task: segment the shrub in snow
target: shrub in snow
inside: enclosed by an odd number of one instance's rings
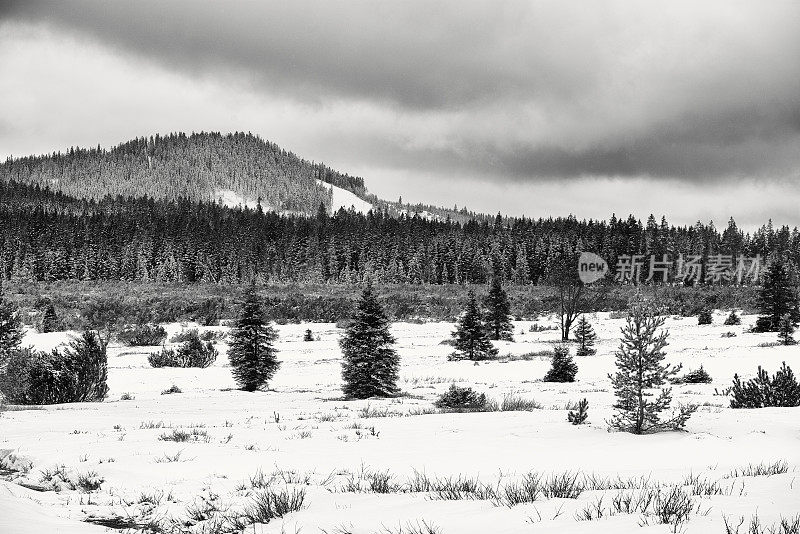
[[[204,326],[214,326],[219,324],[222,314],[225,310],[225,302],[223,298],[219,297],[205,299],[199,303],[195,303],[187,309],[187,313],[191,316],[193,320]]]
[[[306,329],[305,333],[304,334],[303,341],[308,342],[314,341],[313,333],[310,329]]]
[[[711,311],[707,309],[699,311],[698,318],[698,325],[707,325],[712,324],[713,320]]]
[[[152,367],[158,368],[165,367],[176,367],[187,368],[191,367],[202,368],[208,367],[216,361],[218,353],[211,342],[205,342],[201,341],[195,329],[194,336],[190,337],[179,346],[177,350],[163,348],[160,352],[152,353],[148,356],[148,360]]]
[[[509,394],[504,396],[503,400],[499,407],[499,411],[532,411],[542,408],[541,404],[532,399],[527,399],[515,394]]]
[[[659,331],[665,321],[664,316],[658,315],[654,306],[637,293],[631,302],[620,346],[616,354],[617,373],[610,376],[617,400],[614,406],[617,412],[609,422],[611,429],[640,434],[682,428],[696,408],[695,406],[681,407],[666,420],[660,420],[660,414],[671,406],[671,390],[662,386],[677,374],[681,367],[672,368],[662,364],[665,354],[663,350],[667,344],[668,331]],[[661,386],[660,392],[654,400],[650,400],[654,395],[651,390]]]
[[[399,392],[397,384],[400,359],[393,347],[395,340],[389,330],[389,322],[382,307],[375,296],[370,285],[367,285],[361,295],[354,318],[339,341],[343,356],[342,364],[343,392],[347,398],[363,398],[393,396]]]
[[[99,490],[104,480],[96,471],[91,471],[84,473],[78,473],[71,469],[63,465],[60,465],[42,470],[40,481],[46,488],[56,492],[74,490],[80,490],[88,493],[89,492]]]
[[[704,369],[702,365],[699,369],[688,372],[681,377],[679,377],[669,380],[674,384],[681,384],[686,383],[690,384],[703,383],[712,383],[712,378]]]
[[[563,344],[559,344],[554,347],[554,353],[552,359],[551,369],[546,374],[542,380],[546,382],[574,382],[578,369],[569,353],[569,349],[567,345]]]
[[[173,384],[171,387],[161,392],[161,395],[165,395],[172,394],[182,393],[182,391],[177,385]]]
[[[574,425],[579,425],[585,423],[588,417],[588,400],[584,398],[580,401],[578,403],[575,409],[568,411],[568,421]]]
[[[725,326],[740,325],[741,323],[741,318],[737,315],[735,311],[731,311],[727,318],[725,319],[724,324]]]
[[[48,404],[104,400],[107,390],[107,358],[105,345],[94,331],[85,331],[81,337],[72,341],[63,351],[39,352],[27,348],[13,351],[0,375],[0,390],[10,402],[18,404]]]
[[[199,337],[198,329],[194,328],[182,330],[171,337],[169,340],[170,343],[182,343],[193,337]]]
[[[487,334],[486,328],[482,320],[481,315],[474,292],[469,289],[467,305],[457,324],[456,329],[452,334],[454,341],[455,350],[447,359],[454,360],[481,360],[494,359],[499,352],[492,344]]]
[[[783,362],[782,367],[770,378],[767,372],[759,366],[756,378],[743,383],[737,375],[735,375],[733,385],[730,390],[731,397],[731,408],[793,407],[800,406],[800,385],[795,378],[791,369]]]
[[[596,354],[596,349],[593,348],[596,340],[596,335],[590,323],[586,320],[585,316],[581,316],[575,328],[575,339],[578,344],[578,348],[576,351],[576,356],[587,356]]]
[[[453,412],[494,411],[495,408],[491,402],[487,400],[485,394],[477,394],[471,387],[460,387],[455,384],[451,384],[450,388],[444,393],[434,402],[434,406],[444,411]]]
[[[797,343],[792,336],[795,330],[795,327],[792,321],[790,314],[786,313],[781,318],[779,326],[778,337],[779,340],[782,345],[793,345]]]
[[[162,344],[167,335],[166,331],[161,325],[147,324],[136,324],[138,325],[126,326],[116,334],[117,340],[126,345],[133,346],[154,346]]]
[[[240,388],[246,391],[254,391],[267,385],[268,381],[273,377],[280,365],[276,357],[277,351],[273,345],[278,335],[266,320],[262,301],[257,294],[255,286],[251,284],[245,292],[240,314],[230,334],[231,338],[228,354],[234,378]]]

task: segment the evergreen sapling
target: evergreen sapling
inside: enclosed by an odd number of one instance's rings
[[[578,344],[578,348],[576,352],[576,356],[586,356],[593,355],[597,352],[594,347],[596,335],[590,323],[586,320],[585,316],[581,316],[575,328],[575,338]]]
[[[770,263],[764,278],[758,300],[761,315],[757,320],[753,330],[757,332],[775,332],[780,330],[781,319],[788,313],[791,324],[796,327],[800,321],[800,309],[798,305],[798,297],[796,288],[793,282],[791,274],[783,261],[776,259]]]
[[[585,423],[588,417],[588,400],[585,398],[578,402],[575,410],[568,411],[568,421],[574,425],[580,425]]]
[[[493,340],[500,340],[513,341],[513,327],[510,318],[510,304],[506,293],[501,284],[500,277],[496,275],[492,279],[492,284],[485,303],[488,309],[486,316],[486,327],[488,331],[489,338]]]
[[[343,392],[346,397],[361,399],[373,397],[386,397],[396,395],[399,391],[397,384],[399,369],[399,357],[393,347],[395,340],[391,334],[388,318],[373,292],[371,285],[367,285],[361,295],[355,316],[350,324],[346,327],[345,332],[339,343],[343,353],[342,370]]]
[[[666,420],[660,419],[660,414],[669,408],[672,400],[670,388],[662,387],[679,372],[682,366],[673,367],[662,363],[665,357],[664,349],[667,345],[668,331],[660,330],[666,320],[638,293],[630,305],[626,324],[622,331],[623,336],[616,357],[617,373],[610,376],[617,400],[614,406],[617,412],[608,423],[612,429],[637,434],[649,433],[683,428],[697,406],[681,407]],[[657,388],[661,388],[657,395],[652,391]]]
[[[465,359],[474,361],[492,359],[497,356],[498,351],[492,344],[487,335],[485,327],[481,319],[481,315],[474,292],[470,289],[466,307],[457,324],[456,329],[452,334],[454,341],[455,350],[448,359],[453,360]]]
[[[40,331],[44,333],[53,332],[59,330],[59,322],[55,310],[54,306],[50,301],[45,308],[41,322],[40,327]]]
[[[546,382],[574,382],[578,369],[569,353],[569,347],[565,344],[559,344],[554,347],[554,353],[552,360],[551,368],[546,374],[542,380]]]
[[[782,345],[792,345],[797,344],[792,335],[796,328],[792,322],[790,314],[786,313],[781,318],[779,325],[778,339]]]
[[[4,298],[2,285],[0,282],[0,370],[3,369],[4,362],[7,362],[10,357],[12,352],[18,349],[21,343],[23,337],[23,333],[20,320],[15,306]]]
[[[255,286],[251,284],[245,292],[241,312],[231,333],[231,340],[228,351],[233,376],[240,388],[246,391],[254,391],[265,386],[278,370],[280,363],[276,358],[277,350],[272,346],[278,335],[266,320],[262,303],[257,294]]]

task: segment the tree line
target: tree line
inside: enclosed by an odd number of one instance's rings
[[[117,196],[84,200],[37,185],[0,180],[0,279],[19,281],[91,280],[194,283],[303,282],[345,284],[364,282],[414,284],[484,284],[496,276],[505,284],[545,284],[563,275],[565,265],[574,265],[580,250],[595,251],[613,267],[620,256],[632,254],[695,254],[706,257],[717,254],[782,257],[794,273],[800,261],[800,231],[785,226],[775,229],[770,222],[751,234],[740,231],[732,219],[722,233],[712,225],[672,226],[651,216],[645,224],[631,216],[607,221],[579,220],[574,217],[540,219],[500,217],[478,221],[427,220],[416,216],[393,217],[381,209],[365,214],[340,210],[330,216],[322,203],[312,217],[245,208],[233,208],[180,196],[175,200]]]

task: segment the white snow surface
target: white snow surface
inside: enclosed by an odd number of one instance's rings
[[[347,210],[352,207],[356,212],[364,214],[368,213],[373,207],[370,203],[362,199],[353,193],[347,190],[317,179],[317,183],[322,186],[327,188],[332,191],[332,199],[331,204],[333,214],[341,208]]]
[[[724,532],[723,516],[735,524],[756,514],[765,526],[800,513],[800,422],[798,408],[730,410],[727,398],[714,393],[730,385],[734,373],[750,379],[760,364],[772,374],[783,360],[797,368],[800,346],[758,346],[774,340],[774,334],[745,333],[756,317],[744,316],[742,326],[721,326],[725,315],[716,311],[714,325],[698,326],[695,318],[669,318],[668,360],[689,370],[704,366],[714,383],[673,386],[674,403],[699,404],[685,431],[641,436],[607,431],[614,398],[608,374],[614,371],[614,354],[624,319],[610,319],[605,312],[588,316],[598,334],[597,356],[576,358],[579,370],[576,383],[556,384],[539,381],[550,366],[547,356],[479,363],[446,361],[451,347],[442,343],[454,328],[453,323],[392,324],[401,360],[400,387],[408,396],[350,402],[341,398],[339,331],[334,324],[278,325],[281,367],[266,391],[250,393],[236,390],[227,361],[225,341],[216,343],[221,357],[208,369],[150,368],[146,356],[160,347],[109,346],[109,394],[106,401],[10,410],[0,416],[0,495],[0,531],[4,534],[100,532],[102,528],[82,521],[88,517],[186,520],[190,508],[206,501],[227,512],[245,508],[258,492],[249,481],[255,474],[275,475],[272,489],[306,490],[303,509],[247,529],[247,533],[316,532],[410,532],[409,525],[433,524],[439,533],[665,533],[674,531],[651,516],[608,512],[617,489],[586,491],[574,499],[540,497],[534,502],[511,506],[485,499],[441,500],[429,493],[409,491],[382,493],[344,491],[344,485],[364,472],[387,472],[401,485],[417,471],[432,477],[477,477],[496,488],[534,470],[544,475],[579,472],[612,478],[646,477],[650,484],[683,484],[690,474],[720,484],[725,494],[692,497],[698,508],[678,532]],[[453,381],[499,400],[511,392],[538,401],[543,407],[534,411],[449,414],[422,413]],[[100,490],[33,491],[19,484],[42,484],[42,471],[61,465],[75,475],[96,473],[103,481]],[[501,354],[519,355],[547,349],[560,337],[556,330],[529,333],[530,321],[514,322],[515,342],[496,342]],[[790,472],[769,476],[730,475],[733,469],[776,460],[787,461]],[[586,397],[589,402],[589,424],[575,427],[567,422],[566,404]],[[45,350],[67,340],[68,333],[28,334],[23,342]],[[176,429],[200,432],[199,439],[179,443],[158,439]],[[580,522],[575,516],[602,498],[603,518]],[[213,522],[203,521],[184,527],[186,532],[216,532]],[[161,392],[174,384],[184,392],[162,396]],[[170,324],[169,335],[195,324]],[[364,418],[364,407],[389,416]],[[307,327],[318,341],[301,341]],[[537,321],[556,325],[554,316]],[[28,463],[30,471],[12,471]],[[204,330],[227,330],[223,327],[200,327]],[[721,338],[729,330],[738,336]],[[134,399],[119,400],[125,392]]]
[[[234,208],[247,208],[254,209],[257,207],[258,203],[257,199],[253,199],[248,197],[243,196],[232,190],[224,189],[215,191],[214,200],[222,203],[223,206]],[[269,207],[262,204],[262,208],[266,210],[270,209]]]

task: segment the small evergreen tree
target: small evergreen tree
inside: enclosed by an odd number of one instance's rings
[[[792,322],[790,314],[786,313],[781,318],[779,326],[778,338],[781,344],[786,345],[793,345],[797,343],[792,336],[796,328]]]
[[[4,298],[2,285],[0,282],[0,371],[11,356],[11,352],[19,348],[23,337],[23,333],[20,320],[15,306]]]
[[[54,305],[50,301],[45,308],[41,322],[40,327],[40,331],[44,333],[53,332],[59,330],[59,321],[55,311]]]
[[[497,356],[498,351],[492,344],[488,337],[483,323],[474,292],[470,289],[466,307],[457,324],[456,329],[452,334],[454,340],[455,352],[449,356],[451,360],[465,359],[473,361],[491,359]]]
[[[713,323],[713,317],[711,311],[707,309],[702,309],[698,315],[698,325],[709,325]]]
[[[489,338],[493,340],[502,340],[513,341],[513,326],[509,318],[510,314],[510,304],[506,293],[501,284],[500,277],[495,275],[492,280],[492,284],[485,303],[488,309],[486,316],[486,325],[488,332]]]
[[[779,331],[782,316],[788,314],[792,325],[796,327],[800,321],[800,309],[798,305],[798,295],[788,268],[782,260],[776,259],[770,263],[764,278],[758,301],[761,314],[756,323],[753,331],[762,332],[774,332]]]
[[[729,326],[736,325],[740,325],[741,323],[741,319],[736,313],[734,309],[733,311],[731,311],[729,315],[724,322],[724,325]]]
[[[569,353],[569,349],[567,345],[563,344],[559,344],[554,347],[554,354],[552,360],[551,368],[546,374],[542,380],[546,382],[574,382],[578,369]]]
[[[712,378],[701,364],[699,369],[690,371],[682,376],[669,380],[674,384],[685,384],[710,383],[712,382]]]
[[[585,398],[578,402],[575,410],[568,411],[568,421],[574,425],[580,425],[585,423],[588,417],[588,400]]]
[[[434,403],[435,407],[448,412],[464,412],[487,411],[492,411],[493,406],[483,393],[478,394],[470,387],[460,387],[453,383],[447,391],[439,396]]]
[[[631,303],[620,346],[616,354],[617,373],[610,376],[617,400],[614,406],[617,412],[609,422],[612,429],[639,434],[682,428],[697,407],[682,407],[667,420],[662,421],[659,415],[670,407],[671,400],[671,389],[663,387],[666,382],[677,374],[681,366],[673,367],[662,364],[665,354],[663,350],[667,345],[668,332],[664,330],[659,332],[665,321],[664,317],[659,315],[651,304],[645,301],[641,294],[637,294]],[[647,400],[655,395],[652,390],[659,387],[660,392],[654,401]]]
[[[308,342],[314,341],[313,333],[310,329],[306,329],[305,333],[304,334],[303,341]]]
[[[276,358],[277,350],[272,346],[278,335],[266,320],[262,303],[257,294],[255,285],[250,285],[245,292],[240,314],[232,331],[228,354],[234,378],[241,389],[248,391],[254,391],[265,386],[278,370],[280,363]]]
[[[576,356],[587,356],[596,354],[596,349],[593,348],[596,340],[596,335],[592,327],[585,317],[586,316],[581,316],[575,328],[575,338],[578,344],[578,348],[576,352]]]
[[[343,354],[342,371],[344,395],[349,398],[357,398],[384,397],[396,395],[399,391],[397,385],[399,366],[399,357],[393,347],[395,340],[390,331],[388,318],[373,292],[371,285],[367,285],[362,292],[354,318],[346,328],[340,344]]]

